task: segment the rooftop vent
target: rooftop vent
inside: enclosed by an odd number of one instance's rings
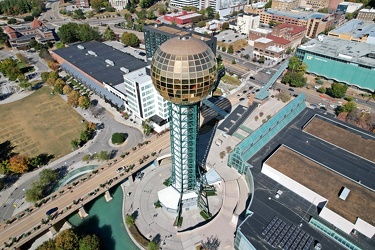
[[[97,57],[97,54],[93,51],[89,50],[88,53],[89,54],[94,56]]]
[[[123,72],[127,74],[128,72],[129,74],[129,69],[125,68],[126,67],[122,67],[119,69]]]
[[[346,188],[347,187],[342,187],[339,197],[341,200],[346,200],[346,199],[348,196],[350,192],[350,189]]]
[[[105,61],[108,65],[113,66],[114,66],[114,62],[108,59],[105,60]]]
[[[77,45],[77,48],[81,50],[86,49],[81,45]]]

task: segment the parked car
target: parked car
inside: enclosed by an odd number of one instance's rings
[[[326,107],[324,104],[320,103],[317,105],[320,107]]]
[[[287,89],[292,92],[294,91],[294,89],[290,88]]]
[[[250,79],[254,80],[256,79],[252,76],[250,76]]]

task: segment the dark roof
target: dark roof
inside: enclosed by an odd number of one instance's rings
[[[223,131],[227,133],[228,135],[232,135],[239,127],[248,117],[255,109],[257,107],[258,103],[254,102],[251,106],[247,107],[242,105],[240,105],[232,112],[226,118],[218,127],[218,129]]]
[[[362,184],[372,189],[375,189],[375,164],[302,131],[303,127],[317,112],[306,107],[305,109],[253,156],[248,162],[252,166],[251,171],[254,183],[254,190],[253,199],[249,209],[254,213],[250,216],[247,216],[239,229],[246,238],[253,244],[256,249],[275,249],[265,241],[265,236],[261,234],[275,215],[288,225],[296,225],[298,228],[302,222],[301,228],[312,237],[323,245],[325,249],[345,249],[328,237],[320,233],[306,222],[311,217],[322,222],[328,227],[334,230],[335,228],[329,225],[320,218],[317,212],[318,208],[303,198],[278,183],[262,173],[261,170],[263,162],[282,144],[283,144],[312,159],[354,180],[361,180]],[[366,249],[373,249],[375,245],[374,240],[368,240],[363,236],[357,235],[355,238],[342,232],[340,234],[344,236],[352,242]],[[354,133],[360,130],[364,133],[370,133],[337,120],[335,122],[344,124],[348,127],[354,128],[350,131]],[[277,189],[284,192],[278,199],[275,196]],[[367,140],[368,137],[361,133]]]
[[[123,76],[124,72],[119,69],[123,67],[127,69],[131,72],[147,66],[147,63],[128,54],[120,51],[112,47],[97,41],[95,41],[81,43],[73,44],[68,47],[56,50],[54,52],[71,64],[75,66],[92,77],[101,82],[105,82],[113,86],[124,82]],[[108,59],[113,62],[114,66],[109,65],[104,61]],[[88,51],[93,51],[97,56],[89,54]],[[78,45],[84,46],[84,49],[78,49]]]
[[[306,108],[289,124],[251,158],[248,162],[254,167],[253,170],[257,169],[259,172],[263,162],[258,160],[268,158],[268,156],[282,144],[287,146],[311,159],[332,169],[353,180],[361,180],[362,185],[364,185],[374,190],[375,188],[375,164],[367,160],[318,138],[303,131],[302,128],[316,112],[308,108]],[[371,137],[365,135],[370,133],[338,120],[334,121],[340,124],[344,124],[346,127],[350,127],[354,128],[350,132],[359,134],[366,139],[370,139]],[[363,133],[357,133],[360,129]],[[320,114],[319,115],[324,117],[324,115]]]

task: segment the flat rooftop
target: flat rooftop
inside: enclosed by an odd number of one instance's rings
[[[292,18],[307,20],[311,18],[316,19],[322,19],[331,15],[327,14],[315,12],[314,13],[302,11],[286,11],[286,10],[270,9],[272,8],[265,10],[265,13],[274,15],[279,16],[284,16]]]
[[[375,37],[375,23],[370,21],[366,21],[355,19],[350,20],[350,21],[345,23],[341,26],[329,32],[329,34],[347,34],[355,38],[359,39],[365,36],[371,37]]]
[[[328,202],[326,207],[338,214],[349,221],[355,223],[358,217],[364,220],[374,226],[375,224],[375,192],[319,164],[283,146],[281,146],[266,162],[268,165],[297,182],[318,194],[326,198]],[[340,190],[344,187],[348,188],[350,192],[346,200],[341,200],[339,197]]]
[[[347,185],[348,189],[356,190],[346,182],[349,178],[356,181],[361,180],[362,185],[369,187],[365,190],[375,189],[375,164],[357,156],[341,148],[326,142],[310,134],[303,131],[303,127],[315,116],[330,118],[306,107],[302,112],[255,154],[248,162],[252,166],[251,170],[254,182],[254,191],[253,199],[250,209],[253,213],[252,215],[247,217],[240,227],[241,231],[248,240],[254,245],[256,249],[275,249],[265,242],[264,237],[262,233],[272,219],[276,216],[284,221],[288,225],[296,225],[298,228],[302,221],[302,225],[301,229],[320,242],[324,249],[346,249],[324,234],[313,228],[306,222],[312,217],[317,220],[321,220],[317,212],[318,208],[306,200],[265,175],[261,171],[263,163],[267,159],[283,144],[305,156],[301,159],[292,155],[287,157],[292,157],[293,161],[299,161],[307,158],[315,160],[330,169],[323,168],[323,171],[329,171],[331,175],[336,171],[343,175],[340,185]],[[344,236],[363,249],[375,249],[375,242],[359,234],[355,236],[349,235]],[[334,120],[339,124],[347,126],[362,133],[370,135],[371,133],[355,127],[338,120]],[[275,197],[277,190],[284,191],[277,200]],[[282,164],[279,157],[278,163],[289,166],[288,158]],[[334,205],[335,200],[331,199],[327,205],[329,206]],[[322,221],[324,225],[334,230],[336,229]],[[311,175],[303,172],[302,177]],[[353,191],[350,191],[348,198],[350,199]],[[372,211],[367,211],[373,215],[371,219],[375,218]],[[366,205],[367,200],[360,203]],[[352,181],[351,185],[358,185]],[[308,165],[315,162],[306,162]],[[365,205],[361,208],[366,211]],[[301,168],[306,167],[302,163]],[[293,162],[293,169],[296,163]],[[335,195],[338,195],[339,189]],[[318,168],[322,168],[320,164]]]
[[[190,35],[191,31],[187,29],[187,30],[180,29],[177,27],[172,26],[163,24],[156,24],[158,25],[153,25],[145,26],[145,29],[157,30],[165,33],[170,35],[170,34],[178,36],[181,36]],[[208,41],[216,38],[211,37],[201,34],[193,32],[192,36],[195,38],[200,39],[204,38],[203,39],[204,41]]]
[[[368,160],[375,163],[375,155],[374,151],[375,147],[375,136],[368,135],[352,129],[341,124],[326,121],[321,117],[314,117],[309,124],[305,127],[304,131],[309,133],[319,138],[344,149]]]
[[[375,67],[375,45],[372,44],[356,42],[328,36],[322,36],[322,42],[317,39],[313,39],[306,43],[298,47],[298,49],[317,54],[326,57],[337,58],[341,60],[345,61],[349,63],[354,63],[364,65],[373,68]]]
[[[149,65],[146,62],[136,58],[129,54],[116,49],[103,43],[95,41],[73,44],[68,47],[52,51],[71,64],[100,82],[105,82],[113,86],[115,86],[124,82],[123,75],[126,74],[119,69],[121,68],[127,68],[131,72]],[[105,60],[111,60],[114,64],[114,66],[109,65]],[[79,49],[77,45],[81,45],[84,49]],[[95,55],[90,54],[89,51],[95,52]]]

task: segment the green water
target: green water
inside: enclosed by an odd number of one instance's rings
[[[90,215],[82,220],[77,213],[69,217],[68,221],[81,232],[91,234],[96,234],[102,239],[102,249],[109,250],[137,250],[138,248],[132,241],[128,235],[124,225],[122,215],[123,193],[120,184],[110,190],[111,195],[114,199],[107,203],[103,195],[99,197],[95,200],[85,205],[85,210]]]

